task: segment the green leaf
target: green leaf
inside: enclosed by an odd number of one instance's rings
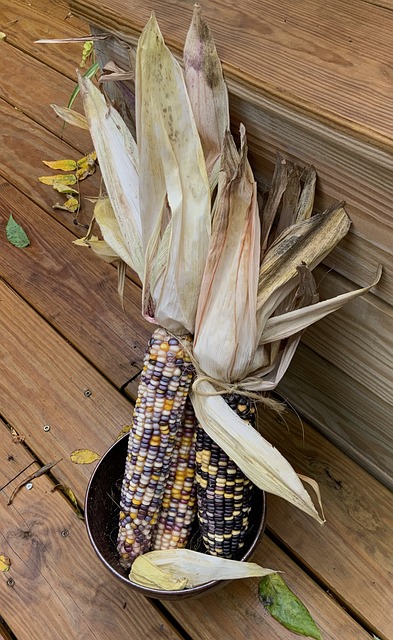
[[[309,612],[300,600],[289,588],[279,574],[275,573],[266,576],[259,582],[259,598],[271,615],[286,628],[295,633],[318,640],[322,640],[321,634]]]
[[[99,69],[99,65],[98,63],[94,63],[83,75],[84,78],[88,78],[91,79],[96,74]],[[80,90],[79,85],[78,83],[75,87],[74,91],[72,93],[68,103],[66,107],[70,110]]]
[[[80,67],[84,67],[85,66],[88,59],[93,54],[94,50],[94,42],[90,40],[90,41],[85,42],[83,46],[82,58],[80,63]]]
[[[21,248],[27,247],[31,243],[27,235],[21,226],[16,222],[11,214],[7,223],[6,228],[6,234],[8,241],[16,247]]]

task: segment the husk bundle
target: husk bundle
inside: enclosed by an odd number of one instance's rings
[[[136,57],[136,142],[119,115],[88,78],[78,78],[86,115],[110,200],[98,201],[95,215],[104,239],[114,253],[137,272],[143,284],[143,316],[177,335],[194,334],[194,356],[198,373],[191,396],[199,423],[256,485],[289,501],[322,523],[322,519],[297,474],[285,458],[249,425],[236,416],[218,393],[234,387],[247,394],[272,391],[285,373],[294,354],[303,329],[372,287],[378,279],[368,287],[319,303],[311,271],[346,234],[351,224],[342,203],[312,217],[316,177],[313,167],[305,172],[279,158],[265,206],[259,212],[256,183],[248,161],[245,129],[241,125],[239,151],[229,130],[228,98],[220,64],[211,34],[196,7],[184,50],[184,72],[166,46],[153,14],[139,39]],[[67,119],[84,127],[84,120],[56,110]]]

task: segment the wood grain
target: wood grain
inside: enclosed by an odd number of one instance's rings
[[[90,132],[69,125],[63,126],[63,120],[57,117],[50,105],[53,103],[62,106],[66,106],[75,87],[75,82],[50,68],[45,64],[33,58],[24,52],[5,42],[2,45],[2,62],[7,69],[7,73],[2,74],[0,81],[0,97],[34,121],[50,131],[79,151],[81,155],[91,151],[93,147]],[[26,99],[26,86],[29,86],[29,100]],[[37,82],[31,82],[31,78],[36,78]],[[81,105],[78,106],[81,112]]]
[[[1,412],[5,420],[17,429],[18,433],[25,436],[29,445],[45,463],[53,459],[63,458],[56,468],[56,474],[59,480],[73,489],[79,500],[83,502],[85,489],[92,470],[92,465],[83,465],[77,468],[69,460],[71,451],[82,448],[92,449],[101,455],[109,448],[124,425],[131,424],[133,406],[69,344],[3,282],[0,282],[0,299],[2,311],[0,319],[0,333],[1,337],[0,356]],[[46,423],[52,428],[47,433],[42,430]],[[85,397],[86,389],[92,393]]]
[[[297,636],[272,620],[257,599],[258,580],[235,580],[228,586],[207,597],[195,600],[164,604],[179,621],[187,632],[193,637],[205,640],[215,640],[226,637],[232,640],[242,640],[246,638],[252,640],[294,640]],[[263,538],[253,559],[264,566],[284,571],[284,578],[288,585],[304,602],[320,628],[323,640],[357,640],[369,638],[369,634],[352,620],[336,602],[320,589],[281,551],[267,537]]]
[[[42,60],[50,67],[69,77],[71,80],[75,80],[75,70],[81,59],[83,45],[79,43],[74,43],[58,45],[43,45],[35,44],[35,40],[46,38],[67,38],[88,34],[87,28],[83,28],[84,23],[76,18],[66,18],[69,11],[64,4],[59,6],[60,10],[57,16],[51,14],[53,4],[39,0],[33,0],[33,2],[23,2],[23,0],[0,0],[0,8],[1,22],[6,33],[6,42],[27,53],[32,57]]]
[[[322,527],[281,499],[269,495],[268,516],[269,529],[319,576],[324,576],[329,589],[340,596],[373,629],[378,637],[391,638],[393,626],[393,611],[386,607],[393,585],[393,560],[391,552],[393,524],[393,494],[304,422],[302,426],[296,416],[288,412],[281,426],[274,415],[260,415],[260,424],[263,434],[290,460],[297,472],[310,476],[317,480],[321,490],[327,522]]]
[[[157,640],[180,640],[180,636],[152,604],[126,587],[109,574],[96,557],[88,540],[84,524],[77,518],[70,506],[58,492],[52,493],[53,484],[45,475],[33,481],[33,490],[22,489],[16,496],[11,506],[7,506],[7,500],[13,488],[14,482],[0,492],[0,509],[1,519],[0,546],[2,551],[10,557],[12,564],[9,573],[1,575],[1,607],[3,615],[19,640],[50,640],[57,638],[111,640],[127,637],[133,640]],[[22,467],[26,466],[34,460],[21,445],[12,444],[10,434],[4,425],[0,422],[0,460],[5,464],[10,455],[17,455]],[[9,578],[15,580],[12,588],[6,584]],[[36,463],[28,469],[39,468]],[[142,611],[143,615],[134,615]]]
[[[380,300],[371,293],[352,301],[336,312],[326,317],[305,331],[302,337],[302,342],[323,358],[338,368],[337,377],[343,372],[368,389],[376,396],[388,404],[393,405],[393,392],[391,376],[393,353],[393,307]],[[353,284],[334,273],[327,273],[326,268],[320,268],[315,271],[316,282],[320,282],[319,290],[321,299],[326,299],[354,290]]]
[[[393,116],[385,110],[390,101],[391,84],[387,62],[392,42],[392,14],[385,9],[353,0],[344,3],[334,0],[327,6],[316,0],[308,0],[296,6],[288,0],[278,4],[272,0],[248,0],[247,4],[235,5],[229,0],[210,1],[204,2],[204,13],[210,23],[224,67],[231,78],[236,78],[252,84],[254,91],[277,96],[296,105],[314,116],[345,123],[345,127],[355,133],[359,128],[372,138],[379,137],[385,144],[391,144]],[[191,18],[191,6],[186,0],[170,0],[163,5],[160,1],[133,0],[132,4],[123,0],[103,0],[98,3],[85,0],[71,0],[70,5],[74,13],[103,28],[115,28],[122,33],[134,35],[139,32],[147,21],[151,10],[155,11],[167,41],[179,51],[182,47]]]
[[[308,419],[338,446],[388,487],[393,488],[392,459],[393,455],[392,428],[392,412],[391,405],[378,398],[365,386],[358,383],[351,377],[341,372],[339,376],[335,367],[304,345],[300,345],[288,371],[278,387],[279,392],[303,415]]]
[[[38,181],[38,177],[55,173],[43,165],[41,160],[55,160],[64,158],[79,159],[80,153],[41,126],[33,122],[26,116],[4,101],[0,100],[0,120],[2,124],[0,132],[0,175],[70,230],[76,235],[83,236],[86,232],[86,226],[90,223],[93,207],[92,203],[86,200],[89,196],[96,197],[99,193],[100,177],[97,173],[80,183],[80,192],[84,202],[83,210],[78,219],[82,226],[76,227],[73,221],[74,217],[67,212],[51,209],[59,200],[59,194],[48,186]]]
[[[139,372],[148,340],[152,332],[151,325],[143,320],[141,313],[141,291],[130,279],[126,281],[123,312],[117,292],[117,270],[96,257],[91,250],[72,245],[74,236],[9,184],[0,180],[0,233],[4,237],[6,224],[10,213],[23,226],[31,241],[31,246],[22,251],[3,241],[0,256],[0,275],[66,339],[115,385],[119,388]]]

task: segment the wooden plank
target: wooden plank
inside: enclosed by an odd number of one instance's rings
[[[254,91],[279,98],[318,118],[343,125],[354,134],[363,134],[391,146],[393,114],[387,113],[386,107],[390,102],[391,84],[384,71],[392,44],[392,15],[390,11],[354,0],[343,3],[338,0],[332,0],[328,7],[318,0],[307,0],[299,7],[288,0],[278,3],[273,0],[265,0],[262,12],[259,0],[248,0],[246,4],[236,6],[229,0],[207,0],[204,4],[204,13],[210,24],[228,76],[243,84],[250,83]],[[133,0],[131,4],[122,0],[104,0],[97,2],[82,0],[69,0],[74,13],[103,28],[115,28],[122,33],[136,35],[147,21],[151,10],[155,11],[168,43],[179,51],[184,42],[191,15],[190,4],[185,0],[170,0],[163,5],[160,1]]]
[[[50,16],[50,20],[55,19],[60,21],[66,23],[69,29],[74,29],[80,33],[85,33],[87,26],[86,22],[77,17],[71,12],[66,0],[33,0],[27,4],[31,5],[34,10],[43,14]],[[22,0],[16,0],[19,3],[24,1]]]
[[[375,295],[383,300],[388,304],[393,305],[393,262],[391,254],[372,244],[368,240],[358,237],[354,240],[353,235],[351,234],[343,239],[331,254],[325,257],[324,264],[333,270],[339,264],[339,272],[345,277],[353,282],[360,283],[372,282],[374,277],[376,264],[383,264],[383,275],[378,287],[374,289]]]
[[[388,487],[393,488],[392,458],[393,454],[393,445],[391,429],[392,421],[392,410],[391,405],[378,398],[367,387],[356,382],[353,378],[342,373],[338,376],[338,369],[304,345],[300,345],[289,369],[278,388],[283,397],[290,399],[290,403],[339,447]]]
[[[330,591],[339,595],[348,606],[381,638],[391,638],[393,633],[393,610],[386,606],[390,599],[393,585],[393,558],[391,552],[393,533],[393,494],[313,429],[305,421],[302,425],[295,416],[289,412],[280,426],[275,415],[260,415],[260,426],[265,437],[287,457],[298,472],[312,477],[317,480],[321,490],[327,522],[322,527],[284,501],[271,495],[268,506],[268,525],[275,535],[317,575],[322,576]],[[306,395],[308,388],[303,386]]]
[[[75,86],[75,80],[73,81],[22,51],[4,41],[2,45],[2,58],[3,64],[7,71],[2,77],[0,89],[0,97],[34,121],[64,140],[79,151],[81,155],[91,151],[93,147],[90,132],[69,125],[63,126],[63,122],[55,113],[50,105],[54,103],[63,106],[67,105]],[[25,87],[29,87],[28,96]],[[32,78],[38,79],[32,83]]]
[[[258,600],[257,580],[250,579],[235,581],[213,594],[200,599],[183,601],[175,603],[164,603],[165,607],[174,615],[183,627],[191,636],[205,640],[215,640],[219,637],[234,640],[258,640],[262,638],[270,640],[294,640],[296,636],[271,619]],[[320,628],[323,640],[351,640],[370,639],[369,634],[352,620],[340,606],[321,589],[265,536],[259,545],[254,560],[265,566],[284,571],[285,580],[290,587],[304,602]]]
[[[53,205],[59,201],[59,194],[46,185],[38,181],[38,177],[55,173],[43,165],[41,160],[54,160],[64,158],[78,159],[80,153],[48,131],[5,102],[0,99],[0,120],[2,124],[0,132],[0,175],[16,187],[23,193],[74,233],[80,236],[85,234],[86,228],[92,218],[93,204],[84,198],[95,197],[99,194],[100,177],[98,173],[80,183],[80,190],[84,203],[83,209],[78,219],[81,226],[76,227],[73,221],[74,216],[69,213],[52,209]]]
[[[56,475],[60,481],[72,487],[79,500],[83,502],[85,489],[92,470],[91,464],[77,467],[70,462],[69,456],[74,449],[89,448],[102,455],[114,441],[123,426],[131,422],[133,408],[130,402],[123,396],[36,313],[4,283],[0,281],[0,300],[2,311],[0,319],[0,333],[1,337],[0,356],[1,411],[3,418],[17,429],[26,439],[29,445],[43,462],[63,458],[56,468]],[[50,432],[44,432],[42,428],[47,424],[51,426]],[[86,389],[92,394],[85,395]]]
[[[36,6],[40,7],[40,0],[34,3],[21,0],[12,0],[12,4],[7,0],[0,0],[0,11],[2,28],[6,33],[6,39],[8,43],[15,46],[33,57],[41,60],[61,73],[68,76],[71,80],[75,80],[75,70],[81,59],[83,43],[72,43],[65,45],[38,45],[33,41],[44,38],[65,38],[86,35],[87,30],[83,29],[83,22],[75,18],[66,18],[69,10],[61,9],[61,15],[65,15],[63,19],[53,16],[49,17],[51,9],[43,7],[44,11],[36,10]],[[51,2],[48,7],[53,7]]]
[[[141,313],[141,291],[130,279],[126,280],[124,299],[125,313],[122,308],[117,292],[117,270],[96,257],[92,251],[72,245],[74,236],[9,184],[0,180],[0,228],[5,234],[5,226],[10,214],[23,226],[31,241],[31,247],[22,251],[5,241],[0,255],[0,275],[98,369],[114,384],[119,388],[139,372],[148,340],[152,332],[152,325],[143,320]],[[136,391],[134,387],[127,392]]]
[[[338,369],[337,377],[343,372],[371,391],[377,398],[381,398],[387,404],[393,405],[393,392],[391,376],[393,349],[393,308],[370,293],[349,303],[338,311],[328,316],[309,328],[302,337],[302,342]],[[353,285],[336,274],[327,273],[327,269],[321,268],[315,272],[316,281],[321,283],[319,288],[321,299],[327,299],[354,289]],[[375,416],[366,414],[364,418],[372,423]]]
[[[11,568],[2,581],[1,602],[2,614],[19,640],[40,640],[52,638],[120,639],[125,637],[135,640],[162,638],[166,640],[180,640],[180,636],[152,604],[118,581],[107,572],[96,557],[88,540],[84,524],[77,518],[70,506],[58,492],[52,493],[53,484],[48,478],[43,476],[33,482],[33,490],[22,489],[16,496],[11,506],[7,506],[7,501],[16,483],[20,482],[23,475],[0,492],[0,515],[2,524],[0,536],[0,549],[11,558]],[[13,444],[9,433],[4,424],[0,422],[0,465],[7,464],[10,455],[17,457],[23,468],[35,460],[21,445]],[[10,588],[5,581],[11,577],[15,584]],[[39,465],[35,464],[28,469],[38,469]]]
[[[121,396],[40,318],[4,285],[0,285],[0,292],[3,312],[0,319],[2,376],[2,410],[7,421],[26,437],[29,445],[44,462],[58,457],[63,459],[56,468],[56,476],[62,481],[72,487],[78,498],[82,501],[91,467],[72,465],[68,456],[73,449],[87,447],[102,453],[115,438],[123,425],[129,422],[131,405]],[[345,518],[339,504],[337,523],[335,517],[334,524],[339,530],[344,524],[347,528],[348,544],[344,535],[340,537],[340,549],[334,550],[334,538],[330,539],[331,555],[326,559],[324,533],[326,529],[318,528],[314,541],[313,559],[319,573],[322,559],[329,564],[328,574],[334,573],[336,562],[340,562],[340,570],[335,585],[337,592],[346,596],[349,605],[358,598],[356,582],[362,569],[360,564],[353,578],[345,577],[346,573],[354,571],[353,562],[354,557],[363,557],[368,547],[364,548],[363,541],[369,538],[351,533],[351,525],[358,531],[351,518]],[[324,459],[323,445],[318,447],[321,437],[315,435],[317,444],[313,450],[312,464],[317,467]],[[373,548],[384,548],[389,530],[380,524]],[[296,536],[307,541],[309,528],[313,531],[312,523],[308,519],[296,528]],[[380,579],[380,574],[370,560],[368,564],[367,580]],[[331,499],[337,501],[334,492],[324,492],[326,511]],[[373,511],[379,513],[379,498],[377,493],[373,494]],[[333,449],[332,456],[336,455],[348,465],[346,457]],[[86,398],[83,392],[87,387],[93,391],[91,397]],[[342,580],[345,586],[350,580],[352,589],[339,588]],[[45,433],[42,426],[48,422],[51,426],[50,432]],[[382,494],[382,520],[385,516],[384,492]],[[356,497],[357,475],[353,480],[354,491]],[[297,554],[298,547],[293,543],[292,551]],[[372,617],[365,605],[365,616]],[[307,549],[303,550],[299,557],[307,554]],[[370,607],[375,606],[370,596]],[[355,474],[354,468],[350,466],[351,474]],[[378,611],[384,601],[381,597]],[[19,374],[19,370],[23,370],[23,379]],[[23,401],[24,411],[19,410]],[[313,570],[312,562],[307,565]],[[272,431],[278,427],[275,422]],[[383,582],[379,589],[385,589]],[[291,446],[288,438],[287,449]]]

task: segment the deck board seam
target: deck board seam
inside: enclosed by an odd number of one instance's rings
[[[334,587],[330,585],[302,559],[291,547],[287,546],[283,540],[274,532],[268,523],[264,534],[296,564],[313,582],[335,601],[337,605],[341,607],[359,626],[372,636],[377,636],[379,640],[390,640],[372,625],[362,616],[361,612],[356,611]]]
[[[50,327],[55,331],[56,335],[60,337],[63,340],[73,349],[98,373],[115,389],[130,402],[134,405],[135,398],[129,394],[122,390],[126,386],[135,378],[139,376],[142,369],[136,373],[133,377],[118,387],[105,372],[100,370],[81,349],[62,333],[61,330],[51,323],[39,309],[38,309],[3,276],[0,273],[0,283],[2,282],[46,323]]]

